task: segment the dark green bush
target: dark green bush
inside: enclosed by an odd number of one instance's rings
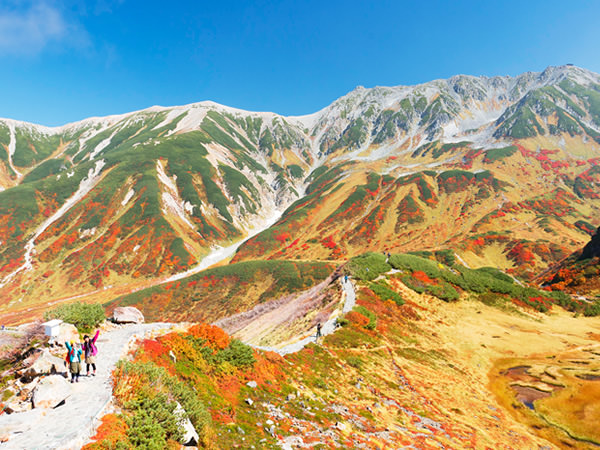
[[[369,284],[369,288],[382,300],[391,300],[395,302],[399,306],[404,304],[404,299],[396,292],[389,287],[386,283],[382,282],[375,282]]]
[[[120,361],[117,366],[125,374],[136,375],[146,383],[140,390],[139,394],[130,402],[125,405],[125,412],[133,413],[128,420],[128,425],[137,431],[131,431],[130,439],[144,442],[144,436],[151,437],[153,441],[164,442],[160,439],[174,439],[177,434],[172,425],[171,418],[173,403],[172,398],[180,403],[185,412],[185,416],[189,418],[199,435],[201,443],[205,441],[212,420],[208,411],[194,390],[176,377],[169,375],[165,369],[151,362],[142,362]],[[148,418],[154,419],[165,420],[165,435],[154,429]],[[155,417],[151,412],[142,412],[149,408],[162,408]],[[165,403],[165,407],[155,406],[156,402]],[[149,446],[145,448],[166,448],[160,446],[156,447]]]
[[[149,386],[140,390],[135,397],[124,405],[126,409],[132,411],[133,414],[126,419],[128,427],[127,434],[132,445],[136,448],[159,449],[166,448],[168,440],[180,441],[183,436],[182,431],[179,425],[179,419],[175,413],[176,406],[176,402],[169,400],[166,394],[158,392],[154,392]]]
[[[593,303],[584,305],[583,309],[583,313],[585,317],[599,316],[600,314],[600,301],[597,300]]]
[[[387,272],[392,268],[386,261],[386,257],[380,253],[369,252],[352,258],[348,263],[346,267],[347,270],[354,278],[365,281],[372,281],[380,275]]]
[[[438,285],[427,285],[427,292],[444,301],[454,301],[458,300],[460,296],[456,290],[448,283],[443,282]]]
[[[221,361],[225,361],[237,367],[243,367],[252,366],[256,361],[253,355],[253,351],[251,347],[243,343],[239,340],[233,338],[228,347],[222,350],[217,353],[217,359]]]
[[[61,305],[52,310],[46,312],[44,315],[45,320],[55,319],[59,319],[76,326],[79,331],[83,333],[89,333],[103,321],[106,319],[105,312],[102,306],[98,304],[90,304],[78,302],[74,303]]]
[[[395,254],[390,256],[389,263],[394,269],[400,270],[421,271],[425,273],[431,278],[438,278],[441,276],[439,264],[438,262],[412,255],[406,254]]]
[[[349,322],[346,318],[342,317],[338,317],[336,320],[336,324],[341,327],[347,326],[349,323]]]

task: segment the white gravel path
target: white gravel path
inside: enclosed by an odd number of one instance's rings
[[[281,348],[263,347],[254,346],[257,348],[266,351],[273,351],[283,356],[289,354],[297,352],[303,349],[308,344],[316,341],[316,335],[310,335],[298,341]],[[349,278],[346,282],[343,276],[340,279],[345,294],[345,298],[342,313],[350,312],[355,305],[356,297],[354,286]],[[331,316],[329,320],[323,324],[321,331],[323,337],[333,333],[336,328],[336,321],[340,314],[339,313]]]
[[[118,360],[125,356],[132,341],[149,333],[172,328],[174,324],[162,323],[148,323],[150,324],[128,325],[115,330],[100,334],[97,343],[99,352],[97,360],[97,377],[80,377],[79,383],[72,384],[72,393],[66,400],[65,404],[55,409],[33,409],[26,412],[0,416],[0,436],[11,436],[7,442],[0,444],[0,450],[11,449],[44,449],[79,449],[95,431],[99,420],[104,414],[112,398],[111,374]]]

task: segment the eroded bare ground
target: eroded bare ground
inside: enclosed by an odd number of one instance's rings
[[[248,311],[219,320],[215,324],[230,334],[249,344],[261,346],[279,346],[290,341],[296,340],[310,334],[317,323],[325,323],[336,309],[341,310],[341,290],[338,281],[341,272],[339,268],[322,282],[302,292],[288,295],[260,304]]]

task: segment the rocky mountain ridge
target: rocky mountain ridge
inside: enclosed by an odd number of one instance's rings
[[[264,230],[237,250],[236,260],[278,258],[341,260],[366,250],[427,250],[453,246],[472,263],[496,265],[532,273],[584,243],[584,228],[595,225],[598,195],[600,124],[600,77],[582,68],[561,66],[513,77],[473,77],[461,75],[412,87],[358,88],[313,115],[293,117],[243,111],[208,102],[170,108],[154,107],[128,114],[90,119],[53,128],[0,119],[0,239],[0,290],[4,311],[92,294],[102,301],[197,268],[204,257]]]

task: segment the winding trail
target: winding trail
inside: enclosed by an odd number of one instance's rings
[[[280,348],[253,346],[255,348],[266,351],[271,351],[279,354],[282,356],[300,351],[308,344],[316,341],[316,335],[309,335],[295,342]],[[340,313],[345,313],[351,311],[355,304],[356,299],[356,295],[354,287],[350,279],[346,280],[342,277],[340,277],[341,283],[344,290],[344,304]],[[334,313],[327,322],[321,328],[322,337],[333,333],[336,328],[336,320],[340,315],[339,310],[337,314]]]
[[[98,368],[96,377],[81,376],[79,383],[71,384],[71,392],[63,405],[53,409],[37,408],[24,412],[0,416],[0,436],[8,437],[8,441],[0,444],[0,450],[17,449],[37,450],[56,449],[79,449],[94,434],[100,419],[105,414],[112,400],[112,386],[111,375],[118,361],[126,355],[135,339],[144,337],[148,338],[173,330],[178,324],[162,323],[150,323],[148,324],[129,325],[100,334],[97,343],[99,351]],[[322,336],[334,333],[336,319],[343,313],[350,311],[354,307],[356,299],[355,289],[351,281],[341,277],[340,281],[344,291],[342,308],[337,310],[322,327]],[[315,341],[316,335],[310,335],[282,348],[254,347],[262,350],[271,351],[284,355],[300,351],[308,344]],[[63,375],[48,375],[56,378]]]
[[[45,450],[50,449],[79,449],[93,434],[101,417],[105,414],[106,410],[112,399],[112,388],[111,375],[119,359],[125,356],[133,340],[153,333],[163,333],[176,326],[168,323],[148,323],[150,324],[127,325],[115,330],[100,334],[97,343],[99,352],[97,377],[80,377],[79,383],[73,384],[70,396],[66,399],[65,404],[55,409],[34,409],[24,412],[0,416],[0,436],[9,436],[9,441],[0,444],[0,450],[11,449]],[[49,375],[57,377],[62,375]]]

